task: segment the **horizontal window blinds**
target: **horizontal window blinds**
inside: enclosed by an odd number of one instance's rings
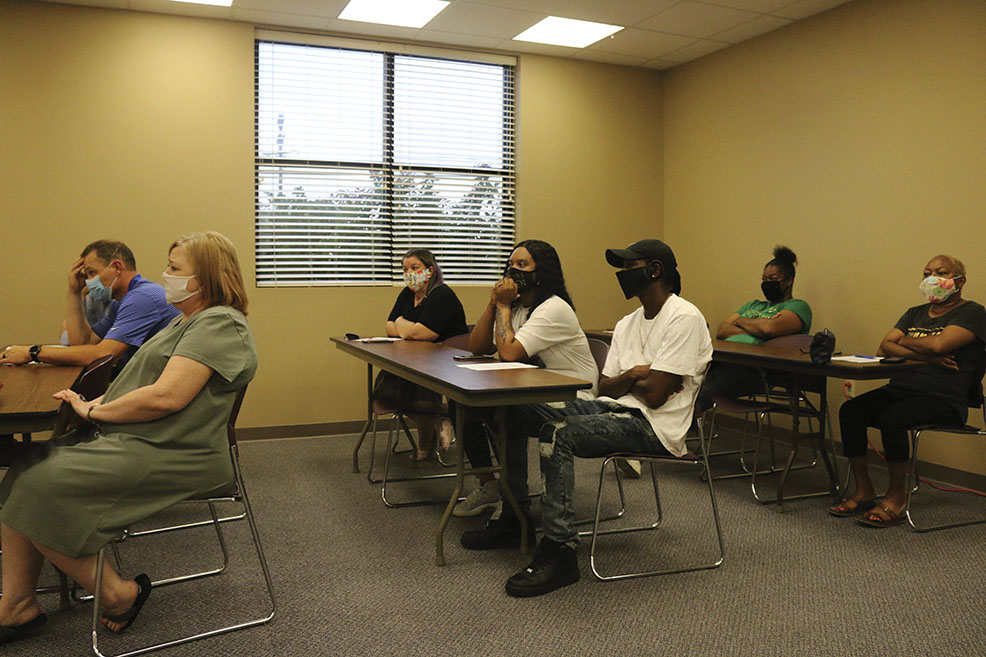
[[[411,247],[433,250],[449,282],[485,282],[498,277],[514,241],[514,99],[513,66],[500,64],[259,40],[256,44],[256,247],[257,279],[259,285],[390,284],[401,281],[401,255]]]

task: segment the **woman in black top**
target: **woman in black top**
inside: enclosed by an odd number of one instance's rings
[[[844,451],[855,479],[855,491],[851,497],[829,509],[831,514],[839,516],[854,516],[863,524],[884,527],[903,521],[906,500],[905,481],[909,455],[908,429],[929,424],[962,426],[967,418],[969,389],[981,378],[986,340],[986,310],[982,305],[962,298],[961,290],[965,283],[965,266],[954,257],[941,255],[932,259],[925,268],[920,288],[930,302],[909,309],[882,341],[877,354],[923,361],[925,365],[891,378],[889,384],[846,402],[840,410],[840,425]],[[867,467],[867,427],[880,428],[889,474],[888,490],[882,500],[877,501]]]
[[[468,332],[463,307],[454,292],[444,283],[441,269],[430,251],[423,249],[411,249],[402,258],[405,285],[398,297],[386,323],[387,335],[404,339],[437,342]],[[439,402],[439,395],[389,373],[383,372],[377,378],[373,396],[382,402],[398,407],[414,401]],[[439,425],[435,415],[407,413],[408,417],[417,425],[419,438],[416,460],[426,460],[435,453]]]

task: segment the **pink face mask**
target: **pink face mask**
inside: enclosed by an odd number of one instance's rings
[[[919,285],[919,289],[931,303],[941,303],[945,301],[958,291],[955,281],[964,277],[962,275],[948,278],[931,275],[921,281]]]

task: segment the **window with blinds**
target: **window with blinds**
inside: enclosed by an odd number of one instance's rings
[[[401,282],[401,255],[411,247],[433,250],[448,282],[485,282],[498,278],[514,242],[514,74],[512,65],[411,54],[256,40],[256,268],[258,286],[374,284]]]

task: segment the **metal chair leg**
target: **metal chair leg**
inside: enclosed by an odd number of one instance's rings
[[[694,461],[683,461],[687,463],[698,465],[706,474],[718,543],[718,555],[713,562],[686,566],[627,573],[603,574],[598,567],[596,552],[599,536],[610,534],[657,530],[663,518],[663,514],[655,465],[655,461],[672,461],[666,457],[653,457],[639,456],[640,460],[648,461],[655,494],[657,517],[654,522],[634,527],[599,530],[602,485],[606,464],[615,457],[611,456],[605,459],[601,468],[599,485],[597,491],[595,517],[590,548],[590,566],[595,578],[604,581],[612,581],[717,568],[724,560],[724,545],[718,508],[712,478],[709,469],[707,451],[703,451],[701,456]]]
[[[908,471],[905,481],[907,496],[905,507],[905,512],[908,523],[913,531],[921,533],[943,530],[986,523],[986,518],[955,522],[949,522],[932,525],[920,526],[916,522],[912,507],[912,496],[918,489],[916,482],[918,478],[917,469],[917,457],[919,440],[922,430],[911,431],[911,466]]]
[[[243,503],[253,542],[265,582],[270,602],[270,611],[266,615],[247,621],[121,653],[112,657],[132,657],[154,651],[267,623],[273,618],[276,612],[276,602],[273,586],[256,523],[242,479],[238,461],[233,458],[234,475],[238,485],[239,496]],[[98,657],[111,657],[99,649],[100,605],[100,593],[104,569],[105,547],[97,554],[95,587],[94,587],[91,638],[93,652]],[[207,503],[226,559],[226,546],[218,516],[214,506],[215,499],[200,500]],[[203,575],[172,578],[154,583],[151,586],[159,586],[197,578]],[[218,498],[224,502],[226,498]]]

